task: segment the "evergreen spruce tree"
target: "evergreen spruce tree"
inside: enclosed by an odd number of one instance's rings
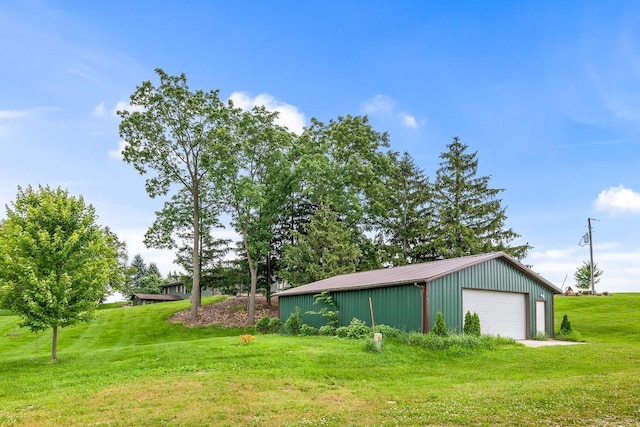
[[[351,233],[338,219],[337,214],[327,206],[323,204],[311,218],[310,222],[303,227],[303,233],[293,231],[296,243],[285,248],[284,257],[286,269],[281,272],[281,276],[295,286],[301,285],[337,275],[355,272],[360,252],[353,240]]]
[[[472,315],[469,310],[465,315],[464,321],[463,330],[464,335],[470,335],[472,330],[473,324]]]
[[[380,231],[377,236],[378,240],[383,246],[383,261],[393,266],[404,265],[422,261],[425,253],[424,247],[429,231],[430,214],[428,210],[431,193],[431,185],[421,169],[417,167],[409,153],[405,152],[399,160],[396,153],[391,153],[390,158],[393,166],[385,190],[385,209],[386,215],[381,220]]]
[[[571,323],[568,319],[568,315],[564,314],[560,329],[560,333],[563,334],[567,334],[572,332],[572,328]]]
[[[471,334],[479,337],[481,335],[481,331],[480,320],[478,314],[474,312],[474,313],[471,318],[472,325],[470,329]]]
[[[523,259],[530,248],[528,245],[510,246],[511,242],[520,236],[511,229],[504,228],[507,217],[501,199],[496,197],[504,190],[491,188],[489,184],[490,176],[477,176],[478,163],[477,152],[467,153],[468,146],[460,142],[459,138],[455,137],[452,143],[447,146],[448,151],[440,155],[442,161],[436,175],[434,186],[434,195],[432,201],[434,209],[435,223],[432,233],[431,251],[430,255],[431,259],[450,258],[502,250],[518,259]]]
[[[431,332],[435,335],[443,337],[447,337],[448,333],[443,315],[441,312],[438,312],[436,316],[436,321],[434,327],[433,327]]]

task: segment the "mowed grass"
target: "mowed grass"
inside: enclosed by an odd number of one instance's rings
[[[606,297],[556,298],[556,329],[565,313],[589,344],[536,348],[505,346],[493,351],[471,352],[465,356],[442,351],[431,351],[385,340],[383,353],[364,352],[364,342],[326,337],[290,337],[275,335],[257,335],[254,343],[242,345],[238,336],[253,330],[214,328],[186,328],[165,322],[175,311],[188,307],[188,302],[101,310],[93,322],[61,330],[58,363],[50,363],[50,332],[39,337],[39,353],[35,354],[35,336],[17,326],[17,318],[0,312],[0,425],[83,425],[279,426],[316,426],[529,425],[638,425],[640,421],[640,389],[637,385],[640,374],[640,294],[623,294]]]

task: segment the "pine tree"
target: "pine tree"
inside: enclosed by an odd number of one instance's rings
[[[433,327],[431,332],[435,335],[444,337],[448,337],[448,333],[443,315],[441,312],[438,312],[436,316],[436,321],[434,327]]]
[[[572,332],[572,328],[571,323],[568,319],[568,315],[564,314],[560,329],[560,333],[563,334],[567,334],[571,332]]]
[[[431,185],[421,169],[416,166],[412,157],[406,151],[399,160],[396,153],[391,153],[392,172],[387,183],[384,202],[386,214],[382,221],[377,241],[383,244],[384,257],[383,261],[394,266],[408,264],[423,260],[424,247],[428,234],[430,215],[428,209],[431,192]]]
[[[436,222],[432,231],[431,254],[432,259],[457,257],[502,250],[518,259],[523,259],[530,248],[528,245],[510,246],[511,242],[520,236],[511,229],[506,229],[505,224],[507,217],[501,199],[496,197],[504,190],[491,188],[489,184],[490,176],[477,176],[478,163],[477,152],[467,153],[468,146],[460,142],[459,138],[455,137],[452,143],[447,146],[448,150],[440,155],[442,161],[436,175],[433,201]]]
[[[589,261],[585,261],[581,266],[577,268],[574,274],[575,283],[578,288],[584,290],[591,290],[591,265]],[[598,266],[596,262],[594,265],[594,285],[600,282],[600,276],[604,273]]]
[[[296,243],[287,247],[284,252],[284,258],[286,269],[281,272],[282,277],[295,286],[301,285],[337,275],[355,272],[360,253],[359,249],[354,242],[351,234],[338,219],[337,214],[327,206],[323,204],[311,218],[310,222],[303,227],[303,232],[293,232]]]

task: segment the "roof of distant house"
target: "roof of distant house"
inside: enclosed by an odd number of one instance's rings
[[[133,296],[134,297],[145,300],[164,301],[173,301],[180,300],[184,299],[181,296],[177,295],[156,294],[152,294],[134,293]]]

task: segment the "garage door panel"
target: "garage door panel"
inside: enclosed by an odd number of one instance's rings
[[[468,311],[472,313],[477,313],[480,319],[481,331],[484,334],[499,335],[519,339],[526,339],[526,299],[525,294],[471,289],[463,289],[463,317]]]

